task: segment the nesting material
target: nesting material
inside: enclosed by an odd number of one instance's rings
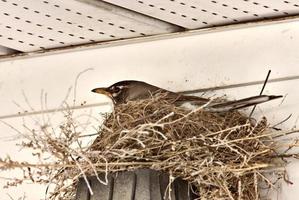
[[[35,164],[14,162],[9,159],[1,160],[1,169],[7,169],[19,167],[24,169],[24,179],[34,180],[35,182],[48,183],[55,186],[54,192],[45,195],[52,199],[74,199],[77,181],[80,176],[86,177],[90,175],[94,175],[98,172],[104,173],[128,170],[133,170],[139,168],[149,168],[166,172],[172,177],[181,177],[194,185],[201,199],[241,199],[245,200],[262,199],[261,185],[272,187],[272,183],[276,181],[275,175],[284,177],[284,163],[281,158],[291,156],[285,151],[281,155],[276,151],[283,146],[290,148],[296,146],[297,142],[292,141],[282,144],[277,138],[289,132],[277,131],[270,128],[265,117],[259,121],[249,120],[247,116],[238,111],[219,113],[204,112],[204,106],[192,111],[175,106],[162,95],[157,95],[150,99],[131,102],[117,106],[111,115],[107,116],[104,125],[99,124],[100,128],[97,139],[89,149],[72,148],[72,144],[77,143],[79,134],[76,130],[77,125],[72,116],[72,112],[66,113],[65,123],[61,125],[59,134],[49,127],[40,127],[39,131],[33,130],[27,138],[30,142],[26,142],[22,145],[33,149],[36,155],[41,158],[45,154],[54,161]],[[272,180],[268,180],[264,174],[271,171]],[[102,182],[107,180],[98,180]]]
[[[273,140],[280,134],[268,128],[267,120],[263,118],[259,122],[254,122],[245,115],[237,111],[221,113],[213,113],[204,111],[204,107],[191,111],[180,107],[176,107],[170,102],[160,96],[147,100],[132,102],[116,107],[114,112],[108,118],[103,129],[96,141],[91,147],[91,151],[99,152],[100,158],[105,158],[108,163],[119,163],[110,166],[108,171],[131,170],[145,167],[164,171],[175,177],[181,177],[196,186],[202,199],[261,199],[259,188],[260,181],[265,181],[266,177],[260,172],[283,166],[284,162],[274,161],[277,157],[275,150],[278,144]],[[92,159],[95,164],[104,162],[95,155]]]

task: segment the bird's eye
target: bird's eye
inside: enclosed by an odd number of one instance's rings
[[[120,88],[119,87],[115,87],[113,90],[114,93],[118,93],[120,90]]]

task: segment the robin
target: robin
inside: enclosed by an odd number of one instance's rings
[[[190,107],[190,104],[193,108],[207,104],[204,108],[205,110],[213,112],[224,112],[228,111],[247,107],[255,105],[269,101],[274,99],[281,98],[281,95],[267,95],[253,96],[251,97],[233,101],[221,102],[213,102],[209,99],[196,96],[182,95],[184,94],[174,92],[149,84],[145,82],[133,80],[127,80],[118,82],[106,88],[96,88],[91,91],[93,92],[103,94],[111,98],[115,105],[122,104],[131,101],[140,100],[150,98],[155,94],[162,93],[166,95],[167,99],[172,99],[175,105],[179,106]],[[188,104],[189,106],[185,106]]]

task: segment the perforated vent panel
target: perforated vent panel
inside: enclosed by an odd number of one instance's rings
[[[98,41],[116,40],[116,39],[137,37],[164,33],[170,31],[143,22],[137,19],[123,15],[119,15],[102,8],[97,7],[71,0],[50,0],[46,1],[42,0],[0,0],[0,44],[4,46],[26,52],[42,49],[73,45]]]
[[[264,19],[269,19],[275,17],[284,17],[299,14],[299,0],[199,0],[91,0],[0,0],[0,45],[10,49],[26,52],[83,44],[147,36],[181,31],[185,29],[197,29]]]
[[[282,0],[104,0],[107,2],[120,6],[169,22],[190,29],[209,27],[219,25],[236,23],[280,16],[288,16],[290,15],[299,14],[299,1],[293,0],[284,1]]]

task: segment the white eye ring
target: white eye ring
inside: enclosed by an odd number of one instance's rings
[[[112,87],[111,88],[112,92],[112,96],[115,97],[120,93],[122,88],[124,87],[122,86],[114,86]]]
[[[117,93],[113,93],[112,96],[115,97],[119,94]]]

